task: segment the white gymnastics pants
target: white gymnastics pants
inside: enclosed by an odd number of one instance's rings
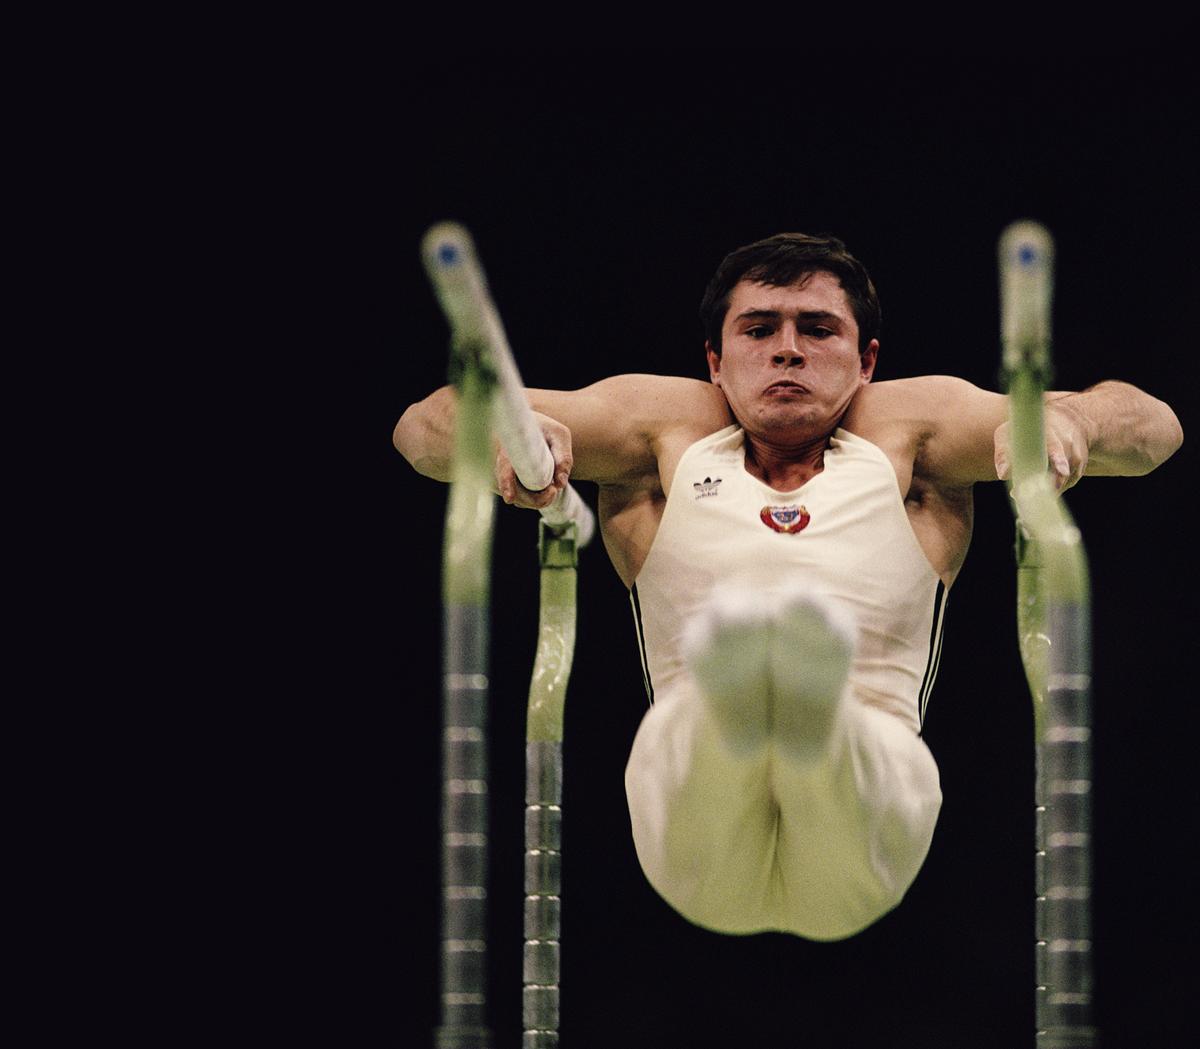
[[[739,934],[778,929],[818,941],[851,937],[894,908],[914,881],[928,851],[941,803],[938,770],[926,744],[896,717],[860,703],[846,686],[826,753],[814,761],[799,761],[769,743],[752,749],[730,747],[690,677],[658,699],[640,724],[626,770],[626,787],[636,850],[647,879],[665,900],[691,922],[716,931]]]

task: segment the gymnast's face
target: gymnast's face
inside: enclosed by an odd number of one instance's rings
[[[820,270],[784,288],[744,280],[734,287],[722,328],[722,355],[707,347],[711,380],[722,389],[736,419],[746,430],[775,441],[807,440],[831,434],[857,391],[871,381],[879,343],[874,339],[860,356],[858,349],[858,328],[844,291],[835,275]]]

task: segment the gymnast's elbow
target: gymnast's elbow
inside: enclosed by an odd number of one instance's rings
[[[393,430],[393,445],[418,473],[438,481],[447,482],[451,479],[454,431],[455,397],[453,387],[444,387],[406,409]]]
[[[1164,407],[1169,415],[1169,424],[1170,446],[1165,458],[1169,457],[1175,453],[1182,445],[1184,437],[1181,424],[1177,416],[1174,411],[1164,404]]]
[[[1155,470],[1173,456],[1183,443],[1183,430],[1176,413],[1163,401],[1154,398],[1155,410],[1152,424],[1142,436],[1135,461],[1128,463],[1124,472],[1128,476],[1143,476]]]
[[[1143,474],[1151,472],[1176,453],[1183,443],[1183,430],[1177,415],[1171,407],[1163,401],[1154,397],[1155,421],[1152,436],[1145,442]]]

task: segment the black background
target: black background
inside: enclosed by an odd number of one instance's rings
[[[1007,60],[805,61],[780,51],[756,55],[638,51],[561,56],[468,54],[408,64],[386,81],[395,97],[350,98],[341,135],[350,170],[340,172],[362,285],[357,291],[365,449],[347,471],[379,503],[371,531],[380,547],[362,587],[375,596],[364,652],[379,668],[346,746],[358,817],[348,821],[347,864],[362,866],[362,899],[347,904],[356,988],[346,1021],[370,1044],[429,1045],[437,1022],[438,886],[439,563],[445,489],[415,474],[390,447],[390,429],[405,407],[445,381],[447,330],[418,262],[418,240],[432,222],[453,217],[472,230],[527,385],[570,389],[628,370],[706,377],[697,307],[706,280],[729,249],[782,230],[836,233],[869,268],[882,297],[884,324],[877,380],[944,372],[996,389],[999,354],[996,237],[1012,219],[1039,218],[1057,237],[1056,388],[1074,389],[1118,377],[1172,403],[1187,431],[1195,405],[1195,76],[1164,63],[1106,57],[1037,64]],[[627,596],[597,543],[581,556],[579,642],[567,706],[562,1031],[569,1049],[734,1046],[1020,1047],[1032,1042],[1032,716],[1015,642],[1012,524],[1003,485],[979,485],[974,543],[951,597],[941,669],[924,734],[940,766],[945,803],[927,864],[901,906],[859,937],[824,945],[785,936],[721,937],[689,925],[653,893],[636,865],[623,793],[623,766],[645,704]],[[1095,594],[1096,947],[1099,1017],[1111,1049],[1168,1045],[1182,1030],[1190,970],[1173,959],[1196,933],[1194,878],[1194,575],[1191,556],[1193,452],[1189,445],[1149,478],[1087,480],[1067,496],[1089,549]],[[536,518],[505,507],[498,515],[493,595],[491,1008],[499,1049],[519,1045],[524,705],[536,629]]]

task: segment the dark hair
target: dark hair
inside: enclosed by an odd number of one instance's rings
[[[733,289],[742,279],[768,285],[787,287],[815,272],[828,272],[837,278],[845,292],[859,330],[859,353],[863,352],[871,340],[878,337],[881,326],[881,311],[876,291],[865,267],[846,250],[842,241],[831,236],[796,233],[782,233],[734,250],[722,261],[706,290],[700,306],[700,317],[707,339],[716,353],[721,354],[721,331]]]

